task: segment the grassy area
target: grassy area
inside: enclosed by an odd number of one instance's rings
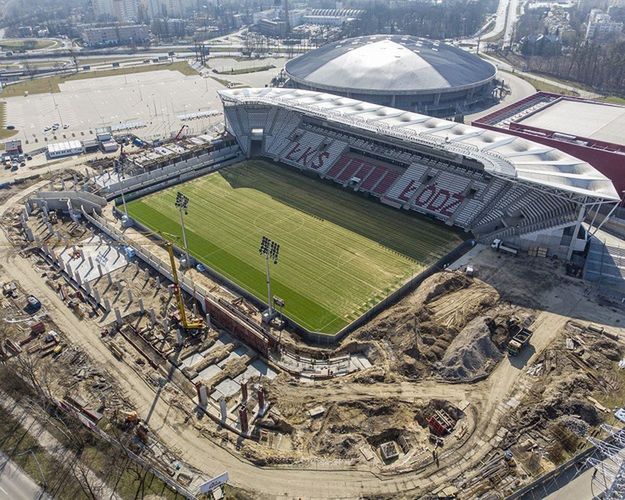
[[[625,105],[625,98],[620,97],[616,96],[607,96],[600,99],[600,100],[604,102],[614,104]]]
[[[544,82],[518,73],[514,73],[514,75],[526,81],[536,88],[537,91],[541,91],[559,94],[573,96],[578,96],[580,95],[576,92],[565,89],[559,86]]]
[[[252,73],[256,72],[260,72],[275,68],[275,66],[271,64],[269,65],[265,65],[254,67],[241,68],[228,70],[212,70],[218,74],[231,75],[236,75]]]
[[[0,47],[4,50],[14,50],[18,51],[23,50],[30,50],[50,48],[58,44],[55,40],[47,39],[0,39]]]
[[[5,87],[0,94],[3,97],[23,96],[26,91],[30,94],[49,93],[56,93],[60,92],[60,84],[68,81],[115,76],[163,70],[177,71],[187,76],[198,74],[195,70],[189,66],[186,61],[161,64],[153,64],[142,66],[116,68],[108,70],[82,72],[69,75],[59,75],[43,78],[23,81],[17,84]]]
[[[408,213],[399,211],[297,172],[262,161],[250,161],[128,203],[129,214],[145,225],[163,233],[180,236],[179,216],[173,202],[179,190],[191,199],[186,225],[190,250],[195,257],[261,299],[266,300],[265,261],[258,255],[258,247],[263,234],[281,244],[279,265],[271,265],[272,293],[286,300],[285,314],[306,328],[330,334],[336,332],[395,290],[410,277],[418,273],[460,243],[461,239],[450,229]]]
[[[16,130],[6,130],[6,102],[0,100],[0,140],[7,139],[17,134],[19,132]],[[0,143],[0,149],[4,149],[4,145]]]
[[[65,468],[63,464],[53,457],[40,447],[35,439],[27,433],[26,429],[6,411],[0,407],[0,449],[27,474],[37,483],[47,485],[46,490],[55,498],[68,499],[83,498],[84,494],[79,483]]]
[[[222,85],[229,88],[249,88],[249,85],[246,85],[239,82],[233,82],[226,79],[216,77],[211,75],[210,78],[216,81]]]

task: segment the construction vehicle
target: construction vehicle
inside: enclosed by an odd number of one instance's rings
[[[522,349],[529,341],[531,337],[533,332],[526,328],[521,328],[512,338],[508,344],[507,350],[509,356],[516,356],[520,353]]]
[[[518,249],[512,246],[508,245],[507,245],[500,239],[494,239],[492,243],[491,244],[491,248],[495,249],[497,251],[503,251],[509,253],[513,255],[518,255]]]
[[[176,263],[173,249],[173,245],[170,241],[166,241],[165,245],[169,255],[173,281],[173,291],[176,299],[178,310],[177,316],[175,318],[183,329],[187,332],[202,330],[206,327],[204,323],[201,319],[193,319],[189,320],[186,313],[184,304],[183,295],[180,286],[178,276]]]
[[[178,141],[182,136],[182,135],[185,131],[185,130],[189,128],[189,126],[185,124],[186,125],[182,125],[182,126],[176,135],[174,139],[174,141]]]

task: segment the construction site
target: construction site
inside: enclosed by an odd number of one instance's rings
[[[36,174],[0,192],[3,232],[1,269],[3,329],[0,338],[0,353],[3,361],[2,410],[12,415],[27,402],[30,416],[68,423],[108,445],[109,458],[121,455],[155,479],[149,494],[166,497],[295,498],[504,498],[557,469],[590,446],[590,440],[605,438],[625,395],[623,304],[603,298],[596,287],[569,275],[562,259],[501,253],[478,243],[452,264],[431,274],[409,293],[332,346],[314,345],[280,322],[264,323],[262,309],[206,272],[187,265],[183,247],[129,223],[121,208],[126,201],[103,194],[128,181],[117,176],[115,160],[105,160],[80,167],[57,165],[54,172]],[[133,497],[115,487],[120,477],[85,461],[88,474],[81,477],[100,497]],[[143,182],[162,183],[168,168],[181,168],[162,150],[139,156],[157,165],[158,181],[149,179],[150,169],[135,161]],[[228,162],[232,142],[188,155],[184,168],[212,169],[205,161],[192,164],[202,154]]]

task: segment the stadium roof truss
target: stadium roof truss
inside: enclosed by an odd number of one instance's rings
[[[320,119],[327,122],[345,125],[351,128],[392,137],[410,145],[445,152],[450,159],[471,158],[481,163],[486,173],[510,181],[530,184],[533,188],[585,206],[620,203],[620,197],[609,179],[589,164],[557,149],[507,134],[353,99],[320,92],[281,88],[220,90],[219,93],[224,105],[265,105],[276,106]]]

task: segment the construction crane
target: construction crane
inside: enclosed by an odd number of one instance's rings
[[[152,237],[157,236],[165,241],[165,247],[168,253],[172,272],[173,290],[175,297],[178,311],[177,318],[179,324],[186,332],[199,331],[203,330],[206,326],[204,321],[199,318],[189,318],[185,310],[183,295],[180,285],[174,252],[174,246],[171,240],[178,240],[181,238],[177,235],[161,231],[144,230],[139,228],[134,228],[137,232],[147,237]]]
[[[174,141],[176,141],[180,139],[184,131],[190,127],[184,123],[176,135],[174,139]]]
[[[182,327],[185,331],[200,330],[204,329],[205,325],[201,319],[197,319],[189,320],[186,313],[183,299],[183,295],[180,286],[178,276],[176,263],[173,249],[173,245],[168,239],[165,244],[167,251],[169,255],[172,272],[173,289],[177,304],[180,323]]]

